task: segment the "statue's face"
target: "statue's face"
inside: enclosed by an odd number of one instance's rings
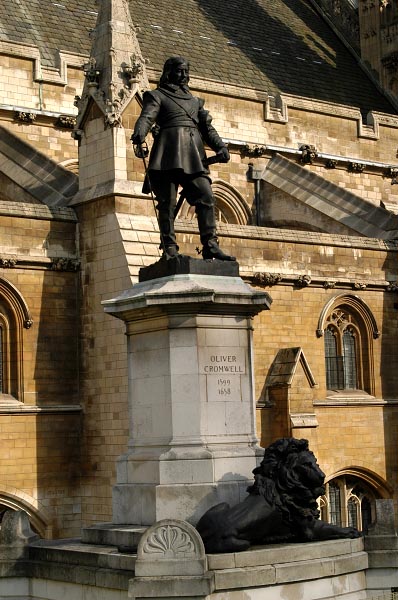
[[[189,65],[185,62],[179,62],[181,63],[176,63],[173,67],[172,71],[170,72],[169,79],[170,83],[178,85],[183,85],[188,83],[189,79]]]

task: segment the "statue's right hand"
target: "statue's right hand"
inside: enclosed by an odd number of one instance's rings
[[[141,145],[144,143],[145,139],[146,138],[139,133],[136,133],[134,132],[131,137],[131,140],[133,144],[137,145]]]

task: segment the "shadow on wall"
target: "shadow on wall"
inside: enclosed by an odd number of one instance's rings
[[[390,282],[390,291],[384,291],[383,311],[380,317],[382,321],[379,325],[381,332],[380,341],[381,345],[380,360],[381,395],[383,399],[392,404],[384,406],[384,430],[386,469],[386,479],[395,489],[395,498],[397,494],[396,483],[398,479],[397,438],[398,414],[398,349],[397,342],[398,320],[398,282],[397,251],[390,251],[384,264],[385,279]],[[398,514],[397,498],[395,500],[395,513]]]
[[[26,364],[25,377],[40,412],[35,417],[37,485],[38,500],[51,516],[53,537],[72,537],[80,535],[81,513],[81,493],[80,488],[82,416],[79,393],[79,342],[78,299],[79,273],[73,260],[65,258],[53,258],[52,269],[42,272],[41,288],[37,280],[36,303],[31,343],[32,365]],[[71,248],[66,247],[68,236],[74,234],[75,224],[53,222],[47,238],[50,256],[54,247],[58,248],[57,254],[70,255]]]

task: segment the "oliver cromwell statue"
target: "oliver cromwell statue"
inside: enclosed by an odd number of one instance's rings
[[[204,101],[192,95],[187,84],[189,80],[189,62],[179,55],[166,60],[157,90],[144,93],[142,110],[138,119],[131,139],[140,149],[153,125],[154,142],[149,159],[148,168],[143,188],[144,193],[153,192],[157,200],[158,216],[161,238],[161,247],[166,258],[177,256],[179,248],[176,241],[174,225],[177,192],[180,185],[183,189],[183,195],[191,206],[195,206],[201,240],[203,258],[232,261],[237,259],[224,253],[218,245],[214,208],[214,201],[204,145],[205,143],[214,151],[218,162],[228,162],[230,158],[227,147],[211,124],[212,119],[208,111],[204,110]]]

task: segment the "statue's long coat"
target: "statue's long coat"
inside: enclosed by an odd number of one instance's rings
[[[143,140],[153,125],[156,123],[158,131],[155,136],[147,170],[164,171],[179,169],[188,175],[208,173],[204,143],[216,152],[226,146],[211,124],[211,116],[203,107],[205,101],[192,95],[187,87],[183,89],[173,84],[167,84],[162,87],[144,94],[142,111],[134,130],[134,135],[139,135]]]

